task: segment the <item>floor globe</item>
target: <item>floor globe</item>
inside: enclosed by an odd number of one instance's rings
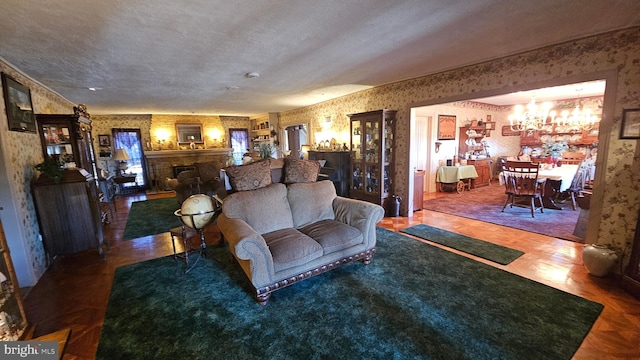
[[[199,230],[204,228],[215,220],[215,215],[216,207],[213,199],[205,194],[197,194],[189,197],[182,203],[179,215],[184,225],[193,229]]]

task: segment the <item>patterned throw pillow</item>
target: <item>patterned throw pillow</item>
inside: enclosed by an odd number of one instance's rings
[[[265,187],[271,184],[271,177],[269,161],[257,161],[245,165],[231,166],[226,168],[225,170],[230,182],[232,189],[236,191],[242,191],[258,189]]]
[[[320,169],[320,165],[317,161],[303,160],[292,158],[285,158],[285,164],[284,169],[285,177],[284,181],[286,184],[316,182]]]

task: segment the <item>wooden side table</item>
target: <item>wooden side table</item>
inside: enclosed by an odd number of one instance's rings
[[[135,183],[136,181],[136,176],[134,175],[125,175],[121,176],[118,176],[113,179],[114,183],[118,184],[118,194],[123,194],[124,192],[124,184],[131,183]]]

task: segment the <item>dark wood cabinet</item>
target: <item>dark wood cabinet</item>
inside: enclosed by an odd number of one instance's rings
[[[387,109],[349,115],[351,122],[350,130],[351,134],[351,169],[350,174],[351,182],[350,197],[382,205],[385,199],[391,195],[393,190],[394,162],[394,142],[396,111]]]
[[[622,287],[636,297],[640,299],[640,214],[639,212],[635,233],[632,251],[630,257],[630,261],[622,278]]]
[[[474,160],[467,160],[467,165],[474,165],[475,169],[478,174],[478,177],[472,180],[472,188],[486,186],[490,185],[491,175],[491,163],[490,159],[478,159]]]
[[[334,184],[338,196],[349,197],[350,169],[350,152],[346,151],[309,151],[309,160],[325,160],[326,162],[320,170],[320,173],[326,175]]]
[[[62,165],[70,162],[74,162],[78,168],[84,169],[88,172],[95,178],[97,178],[97,170],[95,164],[95,155],[91,130],[91,121],[86,113],[78,111],[74,114],[37,114],[36,119],[38,124],[43,154],[47,158],[53,158]]]
[[[103,256],[102,245],[104,241],[101,211],[98,188],[92,175],[82,169],[65,169],[63,173],[63,177],[60,183],[53,183],[46,175],[42,175],[32,183],[33,195],[45,249],[50,259],[55,256],[74,253],[96,247]]]

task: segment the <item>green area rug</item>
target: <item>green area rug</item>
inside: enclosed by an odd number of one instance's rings
[[[167,232],[172,228],[181,225],[180,219],[174,215],[175,210],[181,208],[174,196],[170,198],[164,198],[142,201],[133,202],[130,209],[122,240],[129,240],[151,235]]]
[[[401,232],[405,233],[427,240],[467,253],[498,263],[504,265],[508,264],[524,254],[522,251],[517,250],[476,239],[463,235],[422,224],[401,230]]]
[[[260,306],[254,299],[248,281],[237,263],[231,259],[227,247],[209,247],[209,256],[188,274],[183,274],[183,263],[167,257],[121,267],[116,272],[96,355],[97,359],[484,359],[570,359],[603,309],[601,305],[465,257],[384,229],[377,229],[378,250],[371,264],[352,263],[277,291],[266,306]]]

